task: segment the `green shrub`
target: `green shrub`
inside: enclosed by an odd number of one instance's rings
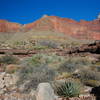
[[[35,55],[31,57],[27,57],[22,60],[20,64],[22,65],[20,66],[26,66],[31,67],[40,65],[44,63],[45,62],[41,62],[41,55],[36,55],[38,54]]]
[[[94,80],[88,80],[84,81],[84,84],[87,86],[95,87],[100,86],[100,81]]]
[[[48,48],[44,46],[40,46],[36,45],[37,46],[33,46],[34,50],[44,50]]]
[[[16,64],[20,61],[19,60],[18,58],[11,55],[4,55],[6,56],[2,56],[0,59],[0,63],[5,64]]]
[[[80,78],[82,81],[89,80],[96,80],[100,81],[100,72],[92,71],[88,69],[84,69],[82,70],[81,70],[80,74]]]
[[[58,48],[59,46],[59,44],[57,42],[48,40],[42,40],[44,41],[40,41],[38,44],[42,46],[44,46],[50,48]]]
[[[63,97],[72,97],[79,96],[79,95],[81,91],[81,89],[79,83],[72,81],[66,81],[61,84],[59,85],[56,84],[55,86],[57,88],[55,90],[58,95],[58,96]]]
[[[22,60],[21,63],[21,70],[20,68],[18,72],[19,78],[18,85],[19,83],[19,85],[24,83],[26,84],[25,88],[27,88],[26,90],[28,91],[27,89],[30,89],[29,87],[32,87],[33,89],[37,87],[38,83],[42,82],[46,82],[54,80],[56,72],[58,72],[55,70],[57,69],[53,67],[58,66],[57,64],[61,62],[62,60],[63,62],[63,57],[60,57],[53,54],[49,55],[48,53],[48,55],[46,54],[42,55],[44,54],[37,54],[31,57],[28,57]],[[28,81],[27,85],[26,83],[26,81]]]
[[[100,66],[100,62],[96,62],[98,63],[95,63],[95,65]]]
[[[20,69],[18,73],[19,79],[18,83],[16,84],[20,85],[24,83],[25,85],[25,91],[27,91],[27,92],[31,90],[29,89],[35,89],[39,83],[44,82],[49,82],[54,80],[55,76],[55,71],[51,69],[46,65],[41,65],[37,66],[29,67],[31,66],[25,66]],[[26,81],[26,85],[25,83]]]
[[[69,63],[71,62],[67,61],[63,63],[63,65],[62,63],[58,69],[59,72],[72,72],[76,70],[77,69],[74,63]]]
[[[48,64],[48,65],[51,65],[51,66],[54,65],[54,66],[57,66],[58,63],[61,63],[64,59],[63,57],[60,57],[54,54],[51,54],[50,55],[49,54],[47,55],[47,54],[37,54],[32,56],[32,57],[28,57],[28,58],[23,59],[23,61],[21,63],[23,66],[36,66],[36,65]],[[57,63],[57,64],[56,64]]]
[[[66,58],[66,60],[59,66],[58,71],[61,72],[73,72],[77,69],[79,69],[83,68],[87,66],[87,67],[91,65],[91,61],[87,60],[87,58],[83,57],[70,57]]]
[[[57,76],[56,78],[57,80],[70,78],[72,77],[72,74],[71,73],[63,72],[63,73]]]
[[[96,71],[100,72],[100,66],[95,68],[98,70]]]

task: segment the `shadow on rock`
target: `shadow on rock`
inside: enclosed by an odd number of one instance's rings
[[[95,97],[96,95],[96,100],[100,100],[100,86],[99,86],[92,88],[91,92],[89,93],[94,94]]]

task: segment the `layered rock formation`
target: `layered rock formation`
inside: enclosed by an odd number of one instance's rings
[[[66,53],[71,53],[69,54],[76,53],[87,53],[88,52],[89,53],[100,54],[100,41],[96,41],[93,43],[89,44],[85,44],[79,47],[72,48]]]
[[[27,31],[29,31],[33,29],[35,30],[39,30],[42,31],[47,30],[51,31],[65,33],[63,34],[69,35],[76,38],[81,39],[85,39],[100,40],[100,19],[98,19],[91,21],[86,21],[82,20],[79,22],[76,21],[71,19],[66,18],[62,18],[54,16],[48,16],[46,15],[44,16],[40,19],[32,23],[24,25],[21,25],[16,23],[12,23],[4,20],[0,20],[0,32],[16,32],[24,30],[24,32]]]
[[[0,32],[16,32],[20,31],[21,25],[17,23],[7,22],[9,21],[4,20],[0,20]]]
[[[49,30],[63,33],[67,35],[72,35],[70,36],[75,37],[81,39],[87,39],[100,40],[100,20],[98,19],[91,21],[86,21],[82,20],[79,22],[76,21],[71,19],[66,18],[62,18],[54,16],[43,16],[43,17],[35,22],[28,24],[27,24],[23,27],[27,30],[31,29],[42,30]]]
[[[94,43],[88,44],[84,44],[78,47],[73,47],[65,49],[63,49],[63,50],[58,48],[58,49],[45,50],[44,52],[40,50],[36,50],[32,49],[34,50],[30,50],[16,49],[0,49],[0,54],[3,54],[10,53],[10,52],[14,54],[12,55],[19,55],[30,56],[34,54],[43,53],[49,52],[50,53],[54,52],[57,54],[55,55],[63,56],[67,56],[69,54],[77,54],[84,53],[82,54],[86,53],[87,55],[87,53],[96,54],[100,54],[100,41],[95,41]],[[1,70],[2,72],[2,69]]]

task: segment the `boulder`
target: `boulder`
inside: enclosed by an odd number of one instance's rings
[[[36,93],[36,100],[56,100],[57,98],[54,93],[54,91],[49,83],[40,83],[38,86]]]

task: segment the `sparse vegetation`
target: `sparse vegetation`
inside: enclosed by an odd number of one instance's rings
[[[54,49],[59,47],[59,44],[58,43],[54,41],[49,41],[51,40],[47,41],[49,40],[43,40],[45,41],[40,41],[38,44],[42,46],[44,46],[50,48],[54,48]]]
[[[58,68],[54,67],[58,65],[55,63],[59,63],[58,64],[63,61],[64,58],[62,57],[57,56],[53,54],[49,55],[45,54],[46,55],[41,54],[37,54],[31,57],[26,58],[21,61],[21,66],[22,66],[20,70],[19,69],[18,74],[19,78],[18,85],[25,83],[26,83],[25,86],[25,90],[26,88],[25,92],[27,89],[27,91],[33,88],[36,88],[39,83],[42,82],[49,82],[54,80],[57,74],[57,70],[56,69]]]
[[[1,47],[7,48],[20,49],[24,49],[28,51],[32,50],[36,50],[38,53],[33,55],[34,56],[21,58],[20,63],[19,60],[16,56],[10,55],[1,56],[0,59],[0,63],[2,68],[4,65],[4,69],[3,70],[8,74],[16,74],[19,78],[16,85],[17,85],[17,89],[22,93],[30,93],[36,89],[38,84],[42,82],[49,82],[51,83],[57,81],[64,81],[59,84],[57,83],[54,89],[58,96],[66,98],[79,96],[81,92],[81,88],[85,86],[89,86],[93,87],[98,86],[100,85],[100,71],[99,62],[94,61],[91,57],[78,55],[78,56],[71,55],[65,56],[62,55],[58,56],[56,50],[58,50],[57,48],[61,48],[59,50],[63,50],[62,49],[66,50],[66,48],[72,48],[78,45],[80,45],[80,42],[75,40],[77,42],[75,42],[71,39],[66,40],[63,35],[62,38],[59,38],[59,36],[56,36],[58,34],[53,34],[54,36],[52,37],[49,36],[48,33],[43,33],[47,35],[48,36],[41,36],[40,31],[39,33],[35,33],[35,35],[30,38],[29,38],[27,34],[25,33],[18,38],[19,39],[12,38],[6,42],[0,44]],[[55,48],[55,51],[51,53],[49,50],[54,50]],[[26,38],[24,40],[22,37],[22,36]],[[83,84],[82,86],[80,82],[83,82],[81,83]],[[68,80],[68,79],[72,79],[73,80]],[[45,50],[46,48],[46,52],[45,54]],[[77,81],[77,80],[81,81],[79,82]],[[17,36],[17,35],[18,34],[14,35]],[[38,52],[40,50],[41,52]],[[26,39],[27,37],[27,41]]]
[[[0,63],[5,64],[18,64],[19,60],[18,58],[12,55],[6,54],[6,55],[1,57],[0,59]]]
[[[82,84],[86,84],[84,85],[94,87],[100,86],[100,81],[94,80],[86,80],[82,82],[84,83]]]
[[[72,74],[67,72],[65,72],[61,73],[60,75],[58,75],[56,79],[58,80],[62,79],[66,79],[72,77]]]
[[[80,73],[80,77],[82,81],[87,80],[96,80],[100,81],[100,72],[96,72],[91,70],[86,69],[88,70],[82,70]]]
[[[15,64],[9,64],[11,65],[7,65],[5,68],[5,72],[10,74],[14,74],[16,72],[20,69],[20,66]]]
[[[72,97],[79,96],[79,95],[81,92],[81,85],[77,82],[70,80],[71,81],[66,81],[59,84],[55,84],[55,90],[58,95],[58,96],[63,97]]]
[[[29,66],[33,66],[37,65],[48,64],[46,65],[53,67],[51,68],[56,68],[60,63],[64,61],[64,57],[61,57],[54,54],[36,54],[31,57],[28,57],[24,59],[21,61],[21,65]],[[57,64],[58,64],[58,65],[57,66]]]
[[[82,69],[82,68],[87,66],[87,67],[91,65],[93,63],[86,58],[84,57],[69,57],[60,65],[58,70],[60,71],[58,72],[71,72],[71,73],[78,69]]]
[[[34,67],[30,66],[32,67],[28,66],[25,66],[20,69],[18,73],[19,77],[19,79],[18,84],[22,84],[26,82],[25,87],[25,91],[27,91],[27,92],[31,90],[29,89],[33,89],[36,88],[39,83],[44,82],[49,82],[54,80],[55,76],[55,71],[50,68],[46,65],[41,65],[37,66],[32,66]],[[28,84],[27,82],[28,80]]]

